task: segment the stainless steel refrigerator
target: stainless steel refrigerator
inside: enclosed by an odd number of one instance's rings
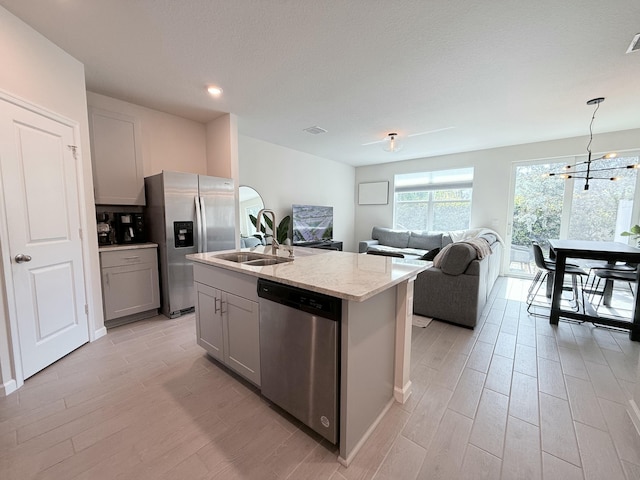
[[[192,263],[185,258],[187,254],[230,249],[235,248],[236,229],[235,218],[234,183],[232,179],[214,177],[187,173],[163,171],[162,173],[145,178],[146,200],[145,219],[147,228],[148,240],[158,244],[160,278],[161,284],[161,310],[164,315],[172,318],[193,310],[195,303]]]

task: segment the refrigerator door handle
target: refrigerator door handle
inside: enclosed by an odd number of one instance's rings
[[[196,196],[194,198],[195,201],[196,217],[195,219],[196,221],[197,248],[198,253],[203,253],[202,242],[202,224],[201,220],[202,218],[200,206],[200,197]]]
[[[202,248],[202,252],[205,252],[207,248],[207,225],[206,218],[205,201],[204,197],[199,197],[200,201],[201,228],[202,244],[201,242]]]

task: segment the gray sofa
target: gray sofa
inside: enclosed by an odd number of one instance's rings
[[[387,228],[375,226],[372,230],[372,235],[370,240],[359,241],[359,253],[372,253],[389,254],[393,256],[401,256],[407,258],[421,258],[430,251],[436,249],[440,249],[452,242],[450,235],[442,232],[417,232],[401,230],[394,230]]]
[[[426,253],[437,248],[442,249],[454,239],[458,240],[479,237],[486,239],[491,249],[491,254],[480,260],[473,246],[464,241],[456,241],[441,254],[439,268],[431,267],[418,275],[414,285],[414,299],[413,310],[415,314],[438,319],[471,328],[475,326],[486,304],[495,281],[499,275],[503,246],[499,236],[489,229],[479,229],[460,232],[413,232],[374,227],[372,233],[372,239],[359,242],[360,253],[386,254],[408,258],[431,258]]]

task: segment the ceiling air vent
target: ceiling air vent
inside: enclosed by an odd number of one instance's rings
[[[640,50],[640,33],[639,33],[634,36],[634,37],[631,42],[628,49],[627,49],[626,53],[631,53],[631,52]]]
[[[327,130],[317,126],[314,126],[303,129],[303,130],[311,134],[316,135],[320,134],[327,133]]]

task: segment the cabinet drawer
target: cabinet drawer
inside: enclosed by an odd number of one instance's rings
[[[157,259],[157,255],[156,248],[140,248],[138,249],[131,249],[101,252],[100,254],[101,264],[102,268],[120,266],[132,265],[144,263],[156,263]]]
[[[222,288],[248,300],[258,301],[257,290],[257,277],[216,267],[206,266],[197,262],[193,262],[194,274],[194,281],[216,288]]]

